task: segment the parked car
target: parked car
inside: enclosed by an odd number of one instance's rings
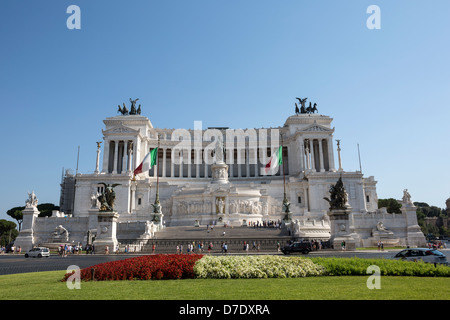
[[[441,252],[439,250],[426,248],[409,248],[401,251],[394,256],[394,259],[399,259],[409,261],[413,261],[417,262],[417,261],[421,260],[428,263],[432,263],[436,265],[439,264],[443,264],[448,265],[448,261],[445,255]]]
[[[286,246],[281,249],[282,252],[287,255],[288,254],[298,252],[304,254],[308,254],[311,250],[312,252],[312,246],[310,242],[295,242],[291,244]]]
[[[44,247],[38,247],[34,248],[25,253],[25,258],[32,257],[49,257],[50,255],[50,251],[48,248]]]

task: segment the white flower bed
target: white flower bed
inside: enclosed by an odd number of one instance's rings
[[[205,256],[198,260],[194,267],[194,273],[197,278],[276,278],[318,276],[325,272],[325,268],[319,265],[314,264],[311,260],[300,257],[290,257],[263,255],[261,256]]]

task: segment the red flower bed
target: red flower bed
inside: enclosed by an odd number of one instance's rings
[[[129,280],[172,279],[177,279],[194,278],[194,273],[193,269],[195,262],[203,256],[198,254],[183,255],[169,254],[160,254],[158,255],[150,255],[109,262],[96,265],[86,268],[80,270],[81,280],[87,281],[91,280],[91,269],[94,269],[94,279],[99,281],[106,280]],[[74,273],[68,273],[61,281],[65,281]]]

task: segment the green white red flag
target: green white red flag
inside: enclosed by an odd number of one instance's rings
[[[134,171],[134,175],[137,175],[143,172],[148,172],[155,164],[156,166],[157,160],[158,148],[155,148],[149,152],[144,158],[142,162]]]
[[[282,146],[279,146],[279,147],[272,155],[265,167],[265,174],[268,175],[273,175],[277,173],[279,168],[282,163]]]

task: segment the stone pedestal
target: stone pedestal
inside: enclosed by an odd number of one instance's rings
[[[40,212],[39,211],[36,206],[27,207],[22,211],[23,217],[22,228],[17,238],[15,239],[14,244],[16,248],[21,247],[22,252],[26,252],[33,248],[36,244],[34,242],[33,229],[35,220],[38,216]]]
[[[105,248],[108,247],[110,253],[115,251],[118,243],[116,235],[117,231],[117,222],[119,215],[117,212],[106,212],[98,211],[98,217],[97,234],[94,242],[93,243],[96,253],[105,253]]]
[[[153,221],[158,230],[161,230],[164,226],[164,214],[161,212],[154,212]]]
[[[290,224],[292,221],[292,213],[290,210],[290,204],[286,197],[286,194],[284,194],[282,209],[284,215],[283,222],[286,224]]]
[[[356,241],[353,237],[350,230],[349,221],[349,215],[351,211],[351,207],[349,207],[345,209],[333,209],[328,212],[328,216],[330,217],[330,229],[331,233],[330,238],[331,243],[333,246],[334,250],[343,250],[342,243],[345,242],[345,250],[356,250]]]
[[[372,236],[367,239],[370,241],[370,246],[376,246],[380,241],[385,247],[388,246],[399,246],[400,244],[400,238],[395,236],[391,233],[376,232],[372,231]]]
[[[228,165],[225,163],[216,163],[211,166],[212,174],[212,179],[213,179],[212,183],[228,183]]]
[[[418,223],[417,218],[417,214],[416,212],[417,208],[410,202],[407,203],[403,202],[401,209],[402,213],[406,216],[407,232],[406,241],[408,246],[413,247],[417,247],[426,246],[426,239]]]
[[[152,204],[153,208],[153,215],[152,222],[156,227],[159,230],[163,228],[164,227],[164,223],[163,221],[164,215],[162,212],[162,207],[159,201],[159,196],[157,193],[157,198],[154,204]]]

